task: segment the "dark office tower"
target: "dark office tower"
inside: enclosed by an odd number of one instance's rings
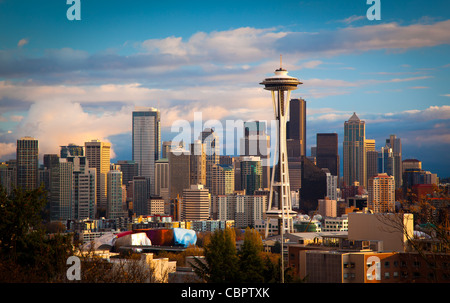
[[[367,177],[367,181],[372,177],[377,175],[379,171],[378,166],[379,158],[378,160],[379,155],[378,151],[374,150],[368,150],[370,151],[366,151],[366,157]]]
[[[40,186],[43,182],[45,188],[49,193],[50,195],[51,191],[51,178],[52,170],[59,165],[59,156],[56,154],[44,154],[43,156],[43,160],[44,164],[39,173],[40,175],[40,180],[39,182]]]
[[[74,157],[77,156],[84,156],[84,151],[83,146],[79,146],[72,143],[68,143],[70,144],[67,146],[60,146],[60,157],[62,158],[66,158],[70,156]]]
[[[390,135],[390,139],[386,139],[386,146],[388,146],[392,149],[394,161],[394,166],[393,171],[394,169],[395,188],[401,188],[402,184],[402,170],[403,172],[402,163],[402,149],[401,140],[400,138],[396,138],[396,135]]]
[[[328,168],[332,176],[337,176],[339,181],[339,172],[340,172],[338,148],[338,133],[318,133],[316,141],[316,163],[319,168]]]
[[[128,186],[129,182],[133,180],[133,177],[138,176],[138,165],[139,164],[134,161],[130,160],[118,160],[116,164],[120,166],[120,170],[122,173],[122,184]]]
[[[300,208],[304,213],[308,213],[309,211],[313,211],[317,209],[318,201],[319,199],[323,199],[327,193],[327,177],[325,171],[318,167],[305,156],[301,157],[301,177],[300,204]]]
[[[133,211],[137,216],[144,215],[148,214],[147,202],[150,197],[149,188],[149,179],[146,177],[137,176],[133,178]]]
[[[266,122],[258,121],[251,121],[247,122],[244,122],[244,137],[241,141],[241,156],[255,156],[260,157],[262,166],[263,173],[262,177],[263,177],[261,186],[264,188],[269,188],[270,184],[270,136],[267,135],[266,130]]]
[[[38,159],[38,140],[31,137],[24,137],[17,141],[17,148],[16,152],[17,168],[17,187],[26,190],[31,190],[35,189],[39,186],[38,181],[38,170],[39,166]]]
[[[306,101],[303,99],[291,99],[290,102],[289,116],[290,116],[289,120],[287,123],[287,139],[289,139],[287,148],[289,157],[295,157],[306,156]]]
[[[53,166],[54,167],[59,164],[59,156],[56,154],[44,154],[43,157],[44,167],[50,170]]]

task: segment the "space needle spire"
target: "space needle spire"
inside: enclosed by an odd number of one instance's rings
[[[293,232],[293,218],[297,213],[292,210],[292,206],[289,180],[288,163],[286,136],[286,128],[287,116],[289,109],[290,95],[292,90],[296,90],[298,85],[302,84],[297,78],[289,76],[287,70],[283,69],[282,64],[282,57],[280,54],[280,68],[275,71],[275,75],[267,78],[259,84],[265,85],[264,89],[271,91],[275,119],[278,125],[276,153],[275,160],[278,156],[278,164],[273,166],[270,187],[270,191],[267,211],[266,212],[266,226],[265,235],[267,238],[270,219],[278,219],[278,232],[282,237],[285,232]]]

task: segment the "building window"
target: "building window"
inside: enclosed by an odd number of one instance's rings
[[[390,266],[390,262],[389,261],[385,261],[384,265],[386,267],[384,268],[389,268]]]
[[[384,276],[386,278],[384,279],[389,279],[390,277],[390,273],[389,272],[385,272]]]

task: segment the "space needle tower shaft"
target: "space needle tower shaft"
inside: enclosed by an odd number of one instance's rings
[[[280,68],[275,71],[275,75],[267,78],[259,84],[265,85],[264,89],[271,91],[274,114],[278,126],[277,137],[277,145],[275,159],[278,159],[278,164],[273,166],[270,187],[268,206],[266,213],[266,228],[265,235],[268,236],[268,231],[270,219],[278,219],[278,224],[279,234],[282,235],[286,232],[293,232],[293,217],[297,214],[292,210],[288,166],[288,161],[286,137],[286,123],[289,110],[290,96],[292,90],[296,90],[298,85],[302,84],[297,78],[289,76],[287,70],[283,69],[281,65],[282,61],[280,55]]]

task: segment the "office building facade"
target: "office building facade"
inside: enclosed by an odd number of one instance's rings
[[[138,164],[138,174],[139,176],[148,178],[150,183],[150,192],[153,196],[155,192],[155,162],[161,157],[160,152],[161,154],[160,114],[159,110],[151,107],[136,107],[132,114],[132,160]]]
[[[344,167],[343,171],[344,175],[344,181],[346,185],[353,185],[356,180],[361,186],[366,187],[366,164],[365,141],[365,121],[361,121],[355,112],[349,120],[344,122],[343,163]]]
[[[316,136],[316,165],[320,168],[328,168],[330,174],[339,178],[340,172],[340,162],[338,150],[338,133],[318,133]]]
[[[110,169],[110,162],[111,144],[107,142],[102,142],[98,140],[92,140],[89,142],[85,142],[85,153],[88,164],[90,168],[96,168],[96,178],[97,186],[96,184],[97,196],[97,210],[101,209],[102,211],[106,211],[107,197],[107,174]]]
[[[368,208],[372,210],[374,213],[395,212],[395,184],[394,177],[390,176],[385,173],[381,173],[377,175],[370,178],[368,182]]]
[[[288,153],[289,157],[295,157],[306,156],[306,101],[303,99],[291,99],[289,106],[289,120],[286,127],[287,129],[287,135],[286,139],[288,139],[287,145]]]
[[[16,186],[25,190],[31,190],[35,189],[39,187],[38,180],[38,172],[39,164],[38,155],[39,151],[38,144],[38,140],[34,138],[27,136],[17,140],[16,159]]]
[[[211,197],[208,189],[205,189],[203,185],[192,185],[188,188],[183,190],[182,201],[182,219],[187,221],[192,220],[207,220],[210,216],[210,207]]]
[[[260,157],[250,156],[248,157],[242,157],[240,162],[241,170],[241,190],[245,190],[247,195],[253,195],[254,191],[262,188],[262,168],[261,161]]]
[[[122,217],[126,214],[124,205],[125,203],[123,194],[122,173],[120,170],[110,170],[107,174],[107,199],[106,218],[110,219],[114,219]]]

